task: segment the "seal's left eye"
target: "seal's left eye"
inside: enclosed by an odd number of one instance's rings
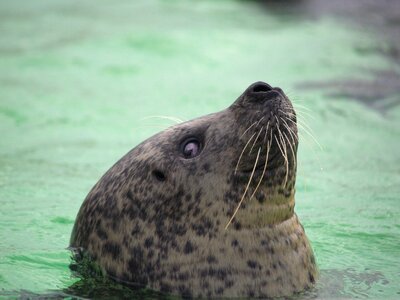
[[[200,142],[196,139],[194,138],[193,138],[186,140],[182,145],[182,149],[181,151],[184,157],[188,159],[191,158],[193,158],[200,154],[201,146]]]

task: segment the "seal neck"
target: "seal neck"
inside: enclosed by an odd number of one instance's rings
[[[278,196],[270,199],[263,203],[261,203],[255,199],[250,199],[245,208],[240,210],[237,215],[236,218],[244,228],[262,228],[268,226],[272,226],[283,222],[289,219],[294,216],[294,211],[295,201],[294,192],[292,192],[291,196],[288,198],[282,196]]]

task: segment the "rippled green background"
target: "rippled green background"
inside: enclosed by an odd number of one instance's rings
[[[142,140],[172,123],[146,116],[163,115],[189,119],[226,108],[252,82],[262,80],[284,89],[298,108],[301,120],[310,127],[322,150],[307,133],[308,129],[301,128],[296,210],[312,243],[321,272],[321,278],[315,294],[306,296],[329,297],[400,298],[400,114],[398,81],[400,69],[389,38],[380,32],[334,14],[299,14],[296,9],[290,9],[296,1],[287,2],[288,10],[254,1],[170,1],[152,0],[130,1],[2,1],[0,5],[0,296],[6,297],[63,290],[76,281],[68,269],[69,254],[66,249],[76,213],[89,190],[111,165]],[[360,93],[375,94],[375,98],[361,97]]]

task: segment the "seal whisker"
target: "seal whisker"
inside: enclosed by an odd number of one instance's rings
[[[308,144],[310,143],[309,139],[308,139],[299,131],[297,135],[296,134],[293,130],[288,124],[285,120],[286,119],[281,119],[284,123],[285,128],[287,129],[293,139],[293,137],[297,140],[295,141],[299,141],[299,136],[304,139],[307,143]]]
[[[293,145],[295,142],[295,138],[298,142],[298,138],[297,136],[292,129],[288,126],[287,122],[283,119],[280,119],[282,120],[284,124],[283,124],[288,131],[293,141]]]
[[[156,118],[164,119],[172,121],[176,123],[177,124],[182,123],[185,121],[181,119],[180,118],[168,116],[158,115],[152,115],[154,116],[150,116],[142,118],[141,119],[142,121],[147,119]]]
[[[277,110],[285,115],[293,116],[295,114],[288,112],[286,112],[281,109],[279,109]]]
[[[305,115],[315,120],[315,118],[306,112],[301,111],[297,111],[297,114],[290,112],[286,112],[280,109],[278,109],[278,111],[287,116],[294,117],[298,120],[304,119],[302,120],[306,121],[306,118],[303,116]],[[283,120],[282,117],[281,120]]]
[[[244,192],[239,203],[236,208],[232,216],[228,222],[225,227],[225,231],[227,229],[233,220],[237,213],[244,199],[253,178],[254,173],[257,166],[258,161],[261,149],[260,147],[257,154],[257,155],[252,172],[250,176],[249,180],[247,184]]]
[[[258,183],[252,194],[249,199],[251,200],[257,191],[263,179],[267,168],[268,160],[268,159],[270,148],[272,141],[271,141],[267,143],[266,157],[264,166],[262,174]],[[266,133],[267,135],[267,130]]]
[[[143,128],[155,128],[159,129],[164,130],[170,126],[172,125],[168,125],[154,124],[141,124],[143,125],[139,125],[133,130]]]
[[[307,129],[303,124],[298,123],[297,125],[307,133],[319,147],[322,151],[323,149],[323,147],[321,145],[316,139]],[[296,124],[294,121],[288,118],[285,119],[288,120]]]
[[[264,127],[262,127],[256,137],[251,148],[250,149],[249,154],[251,153],[260,135]]]
[[[304,111],[300,109],[296,109],[297,114],[304,119],[307,119],[303,116],[305,115],[310,118],[314,120],[317,119],[312,115],[310,115],[312,114],[306,111]]]
[[[242,157],[248,145],[256,134],[256,131],[249,139],[245,145],[240,155],[237,163],[235,169],[234,174],[238,173],[237,172],[238,167]]]
[[[283,186],[285,187],[287,183],[289,171],[289,161],[287,152],[287,148],[285,140],[284,141],[282,133],[279,128],[278,126],[279,139],[280,139],[282,143],[282,147],[284,150],[285,165],[286,167],[285,180]]]
[[[318,163],[320,170],[323,170],[322,163],[321,165],[320,159],[318,154],[315,150],[310,144],[309,138],[308,140],[301,132],[298,132],[299,136],[306,142],[305,145],[312,151],[314,156],[318,162]],[[290,128],[289,126],[285,127],[289,130],[289,134],[291,132],[293,132]],[[321,147],[319,148],[322,150],[324,150]],[[298,142],[299,140],[299,138],[297,137]],[[296,138],[296,135],[294,135],[295,136]],[[287,126],[287,123],[286,124]]]
[[[296,161],[294,151],[292,145],[292,143],[295,145],[295,141],[294,137],[296,137],[298,141],[298,137],[294,134],[293,130],[289,127],[286,121],[282,118],[280,118],[283,122],[283,124],[286,128],[292,139],[292,142],[291,144],[288,137],[285,132],[282,132],[285,136],[287,140],[292,153],[293,159],[293,166],[295,170],[296,168]],[[293,131],[293,135],[292,133]]]
[[[284,157],[284,153],[278,140],[276,136],[276,134],[274,134],[275,142],[276,140],[279,149],[283,157]]]
[[[257,124],[258,121],[255,122],[248,127],[243,133],[240,137],[241,138],[256,124]]]
[[[296,104],[298,103],[293,103],[293,106],[296,112],[300,115],[306,115],[311,118],[314,119],[316,118],[312,115],[313,111],[307,107],[302,105]]]
[[[250,125],[240,137],[241,139],[255,124],[257,128],[257,126],[264,118],[264,116],[260,118],[261,119],[257,121]]]
[[[307,124],[306,120],[298,120],[298,123],[302,126],[306,127],[309,131],[310,133],[314,134],[314,132],[311,127]]]
[[[266,131],[264,136],[263,143],[267,142],[266,141],[267,135],[269,127],[269,125],[270,121],[267,122]]]
[[[274,133],[274,137],[278,145],[280,151],[282,155],[285,160],[285,163],[288,170],[288,163],[287,158],[284,153],[284,152],[281,147],[281,146],[275,134]],[[284,187],[286,185],[287,177],[287,171],[286,174],[284,183]]]
[[[284,136],[285,136],[288,143],[290,149],[292,153],[293,165],[294,171],[296,168],[296,161],[294,151],[292,145],[292,143],[290,143],[289,139],[285,132],[282,132]],[[294,142],[292,139],[293,143],[294,145]]]
[[[296,109],[296,111],[300,108],[310,112],[311,112],[313,111],[309,108],[303,105],[299,104],[295,102],[293,102],[293,105]]]
[[[265,116],[261,117],[259,121],[258,120],[256,127],[259,123],[260,125],[260,122],[265,118],[263,117]]]
[[[285,120],[281,118],[281,120],[282,120],[284,124],[283,124],[288,131],[288,135],[289,134],[291,138],[291,143],[288,137],[284,131],[281,132],[285,135],[285,138],[286,136],[288,142],[290,146],[295,145],[295,139],[292,133],[292,131],[285,121]]]

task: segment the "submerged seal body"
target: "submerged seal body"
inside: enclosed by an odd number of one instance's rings
[[[272,87],[262,82],[253,83],[228,109],[170,127],[148,139],[129,152],[108,171],[91,190],[79,211],[71,237],[70,246],[86,252],[105,273],[122,282],[143,285],[155,290],[190,297],[239,297],[243,296],[268,297],[289,295],[311,287],[318,275],[313,253],[303,228],[294,212],[294,203],[296,168],[297,136],[296,115],[291,103],[281,89]]]

